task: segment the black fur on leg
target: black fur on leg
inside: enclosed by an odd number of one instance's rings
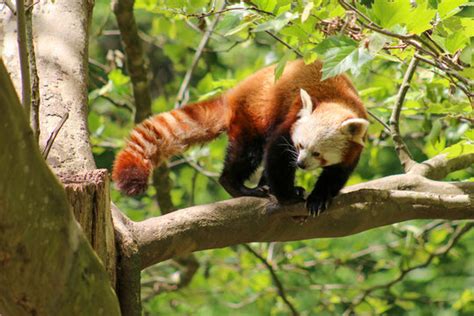
[[[278,134],[269,140],[265,155],[265,167],[264,176],[270,188],[270,193],[276,196],[279,202],[284,203],[292,203],[304,200],[302,196],[304,191],[299,188],[294,188],[295,166],[296,152],[290,136],[288,132],[284,133]]]
[[[347,181],[355,166],[347,166],[340,164],[336,165],[330,166],[324,168],[313,190],[306,200],[306,205],[311,216],[316,216],[325,211],[330,205],[332,198],[336,196],[343,187]]]
[[[240,137],[239,139],[229,142],[223,171],[219,179],[220,183],[229,194],[234,197],[244,196],[268,197],[268,192],[263,188],[259,187],[253,188],[249,188],[244,185],[244,183],[255,171],[262,161],[264,141],[262,138],[250,138]]]

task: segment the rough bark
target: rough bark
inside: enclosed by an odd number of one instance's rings
[[[114,247],[113,230],[111,224],[110,205],[106,173],[93,177],[84,176],[88,171],[94,174],[95,165],[90,146],[87,125],[87,88],[88,32],[93,1],[82,0],[57,2],[45,1],[34,2],[32,22],[38,74],[41,79],[40,88],[40,145],[45,146],[52,132],[58,129],[58,124],[67,114],[68,118],[55,139],[48,157],[48,163],[57,174],[63,174],[69,184],[69,197],[92,244],[108,269],[113,284]],[[71,215],[70,206],[58,204],[65,192],[55,179],[55,186],[48,191],[49,195],[38,193],[46,201],[53,201],[40,209],[44,214],[48,211],[58,215],[62,209],[69,214],[62,222],[48,222],[48,215],[43,215],[46,225],[35,216],[31,216],[32,223],[62,232],[56,234],[44,233],[45,238],[32,238],[29,243],[36,241],[38,249],[43,249],[44,255],[39,254],[30,263],[19,260],[12,262],[19,269],[42,269],[51,274],[57,270],[59,274],[56,280],[49,275],[38,274],[28,279],[15,274],[17,278],[13,286],[20,288],[26,284],[47,283],[44,293],[33,286],[27,300],[34,301],[33,308],[51,308],[41,306],[49,295],[51,302],[57,309],[34,310],[39,314],[119,314],[118,302],[111,288],[109,279]],[[16,19],[10,10],[0,10],[0,53],[5,61],[17,90],[20,91],[18,50],[16,46]],[[24,165],[30,171],[44,176],[45,171],[29,163],[15,162],[19,165]],[[48,189],[49,183],[38,179],[39,190]],[[76,180],[90,180],[92,183],[71,183],[71,177]],[[29,221],[15,224],[22,225],[30,232]],[[35,195],[24,198],[30,203],[35,203]],[[64,267],[56,268],[58,258],[63,262]],[[13,171],[4,176],[12,178],[17,175]],[[9,235],[0,230],[0,239]],[[35,150],[29,145],[21,150]],[[63,298],[56,299],[59,289]],[[5,306],[10,306],[11,301],[4,300]],[[44,251],[46,245],[54,246]],[[17,315],[16,311],[5,313]],[[51,272],[46,268],[51,263]],[[8,106],[2,100],[1,106]],[[54,286],[55,292],[48,290]],[[7,293],[2,289],[0,293]]]
[[[90,146],[87,125],[87,74],[88,48],[88,31],[93,2],[87,0],[58,2],[43,0],[34,3],[33,16],[33,32],[38,74],[40,78],[40,101],[41,105],[40,114],[40,143],[43,147],[50,133],[57,125],[67,111],[69,117],[57,138],[48,157],[48,163],[56,172],[92,170],[95,166]],[[16,41],[16,18],[9,9],[0,10],[0,29],[4,28],[0,35],[0,52],[17,90],[21,92],[18,52]]]
[[[141,309],[140,272],[141,270],[140,257],[138,253],[139,248],[135,239],[133,230],[129,229],[132,227],[132,221],[125,217],[115,205],[112,205],[112,213],[113,217],[117,251],[118,255],[117,268],[117,285],[116,290],[120,303],[120,308],[123,315],[132,316],[137,316],[141,315]]]
[[[74,218],[64,190],[42,158],[32,131],[27,122],[26,117],[3,64],[0,61],[0,125],[3,131],[0,135],[0,214],[0,278],[0,314],[7,315],[87,315],[119,315],[118,302],[110,283],[107,274]]]
[[[110,189],[108,173],[107,169],[98,169],[78,174],[60,174],[59,178],[64,185],[68,200],[73,210],[76,219],[82,228],[86,237],[101,260],[105,267],[109,275],[113,287],[115,287],[116,277],[116,268],[115,263],[116,254],[113,225],[110,210]]]
[[[138,30],[133,13],[134,0],[113,0],[112,7],[116,17],[123,45],[125,49],[127,62],[127,68],[130,73],[133,89],[135,104],[135,123],[139,123],[146,118],[151,115],[151,97],[149,91],[149,84],[147,74],[147,70],[141,41],[138,35]]]
[[[417,175],[406,174],[389,177],[346,188],[334,201],[330,209],[317,218],[310,218],[302,225],[292,219],[293,216],[300,216],[308,214],[303,204],[280,207],[267,199],[260,199],[247,197],[187,208],[138,223],[129,221],[124,224],[133,234],[133,238],[139,248],[139,254],[142,268],[173,257],[205,249],[218,248],[250,242],[290,241],[317,238],[340,237],[354,234],[377,227],[414,219],[474,219],[474,183],[453,183],[433,181]]]

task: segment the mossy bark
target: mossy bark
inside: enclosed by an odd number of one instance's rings
[[[0,219],[0,315],[116,315],[120,314],[118,301],[106,272],[74,218],[64,190],[62,186],[42,158],[37,144],[4,65],[0,62],[0,124],[1,131],[0,136]]]

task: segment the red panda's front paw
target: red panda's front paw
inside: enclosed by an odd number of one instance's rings
[[[306,206],[308,210],[309,214],[309,215],[314,217],[318,216],[327,209],[330,205],[332,198],[329,194],[319,193],[315,193],[317,194],[311,193],[308,197],[306,201]]]

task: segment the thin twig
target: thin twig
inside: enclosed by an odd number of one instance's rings
[[[428,33],[424,33],[428,41],[419,35],[413,34],[404,35],[391,32],[384,29],[375,23],[368,17],[351,4],[343,0],[339,0],[340,5],[347,10],[355,12],[362,19],[357,19],[358,23],[363,27],[367,28],[376,32],[390,37],[399,39],[407,45],[409,45],[415,48],[419,59],[437,68],[446,73],[450,81],[461,90],[465,93],[469,100],[472,102],[473,95],[472,91],[472,82],[466,78],[458,74],[455,70],[462,70],[463,66],[457,63],[453,57],[435,42],[431,38]],[[431,61],[419,55],[420,52],[433,58],[434,62]],[[454,77],[465,85],[460,84],[450,77]]]
[[[234,7],[226,8],[216,11],[211,10],[211,11],[203,13],[199,13],[183,14],[187,17],[192,17],[203,18],[208,17],[214,15],[218,15],[231,11],[253,11],[265,14],[266,15],[274,16],[275,15],[271,12],[266,11],[260,9],[255,6],[252,6],[248,7]]]
[[[30,121],[31,95],[30,75],[29,64],[28,50],[27,46],[26,33],[25,5],[24,0],[16,0],[17,12],[17,38],[19,50],[20,64],[21,71],[22,91],[22,102],[27,118],[28,124]]]
[[[273,282],[277,288],[278,295],[279,295],[291,311],[294,316],[299,314],[298,312],[292,304],[287,298],[286,295],[285,290],[275,271],[272,266],[268,263],[266,259],[264,258],[259,254],[250,246],[246,244],[241,245],[245,248],[264,264],[266,268],[267,268],[271,275]]]
[[[298,51],[298,50],[287,43],[280,38],[276,35],[270,31],[269,32],[268,30],[264,32],[266,33],[279,42],[294,52],[300,58],[304,56]]]
[[[409,151],[400,134],[399,125],[400,114],[403,103],[406,95],[410,86],[410,82],[413,76],[415,71],[418,64],[418,59],[414,56],[411,61],[405,74],[396,99],[396,102],[391,115],[389,122],[390,129],[392,138],[398,155],[401,163],[406,173],[415,163]]]
[[[188,165],[189,165],[197,171],[205,176],[214,180],[216,180],[220,175],[219,173],[213,172],[209,170],[207,170],[202,167],[196,162],[188,158],[184,158]]]
[[[391,130],[389,126],[381,119],[373,113],[371,111],[367,111],[370,116],[383,126],[385,130],[389,133],[391,132]]]
[[[175,108],[179,108],[186,103],[188,98],[186,97],[189,84],[193,73],[202,55],[203,51],[216,27],[221,15],[220,13],[217,13],[215,18],[204,34],[199,44],[192,61],[191,65],[188,69],[186,73],[177,95],[175,104]],[[225,7],[225,2],[224,2],[221,9],[218,11],[222,11]]]
[[[108,96],[104,95],[99,95],[98,97],[102,98],[108,101],[112,104],[119,108],[124,108],[130,112],[133,112],[133,108],[126,102],[120,102],[116,101],[112,98]]]
[[[11,11],[15,16],[16,14],[16,12],[14,4],[10,1],[12,0],[4,0],[3,2]]]
[[[46,160],[48,156],[54,142],[60,130],[70,115],[66,112],[56,127],[51,133],[47,140],[45,147],[42,153],[43,158]]]
[[[421,61],[432,66],[436,69],[441,71],[445,73],[444,74],[439,72],[440,71],[432,71],[435,73],[445,78],[458,88],[467,96],[469,100],[473,100],[472,99],[474,95],[470,90],[460,83],[464,82],[462,81],[458,81],[454,80],[453,75],[448,72],[450,70],[444,70],[439,68],[441,67],[436,64],[436,63],[422,56],[417,53],[415,53],[415,57],[419,59]],[[468,82],[467,86],[470,87],[473,85],[469,83]]]
[[[177,291],[189,285],[198,271],[200,265],[194,254],[190,254],[188,255],[175,257],[173,263],[177,264],[179,268],[178,277],[174,273],[168,278],[158,277],[160,278],[154,278],[148,281],[144,281],[141,283],[142,287],[150,287],[150,293],[148,293],[142,298],[142,302],[146,302],[158,295],[159,295],[165,292],[170,292]]]

